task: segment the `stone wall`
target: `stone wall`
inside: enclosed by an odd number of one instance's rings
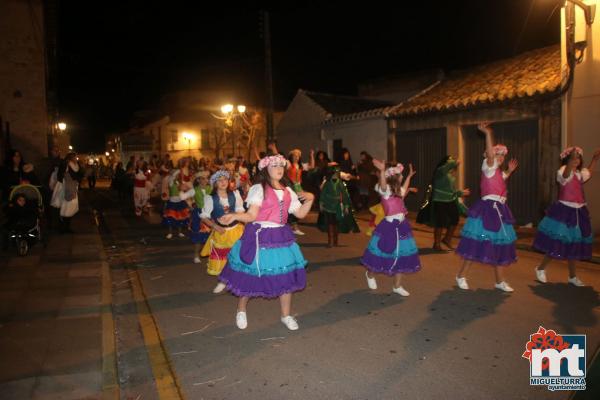
[[[26,161],[36,163],[48,154],[48,119],[46,103],[45,76],[45,46],[43,8],[41,0],[1,0],[0,5],[0,118],[10,124],[10,146],[21,151]]]

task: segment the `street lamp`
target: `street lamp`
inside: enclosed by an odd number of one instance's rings
[[[243,117],[243,115],[246,111],[246,106],[241,104],[234,107],[232,104],[226,104],[221,107],[221,110],[225,117],[225,124],[231,128],[232,140],[234,156],[236,155],[236,144],[239,151],[239,144],[236,140],[234,123],[237,117]]]
[[[105,156],[108,157],[109,157],[110,153],[107,151],[106,153],[105,151]]]
[[[67,124],[64,122],[59,122],[57,125],[59,130],[62,132],[64,132],[67,128]]]
[[[71,145],[67,146],[70,148],[68,149],[72,151],[73,150],[73,146]]]

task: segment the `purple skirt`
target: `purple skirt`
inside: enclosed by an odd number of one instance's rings
[[[304,268],[307,263],[302,254],[289,225],[273,228],[262,227],[256,223],[245,225],[244,232],[240,240],[235,243],[228,255],[227,263],[219,276],[219,280],[226,284],[227,289],[237,296],[244,297],[259,297],[272,298],[303,289],[306,285],[306,273]]]
[[[513,226],[514,218],[508,206],[497,201],[480,199],[474,205],[469,208],[468,217],[461,233],[461,238],[456,253],[465,259],[493,266],[506,266],[516,261],[516,255],[515,242],[517,238]]]
[[[421,269],[418,251],[412,232],[410,225],[406,219],[401,222],[394,220],[390,222],[384,218],[377,226],[361,259],[361,263],[370,271],[376,273],[382,273],[391,276],[400,273],[414,273]]]
[[[544,253],[551,258],[565,260],[583,260],[590,259],[592,255],[593,237],[590,218],[587,207],[576,208],[568,206],[559,202],[555,202],[546,210],[546,215],[538,226],[538,230],[533,245],[538,250]]]

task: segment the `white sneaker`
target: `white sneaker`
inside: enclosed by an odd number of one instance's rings
[[[185,234],[184,234],[181,232],[179,232],[178,235],[181,239],[182,238],[186,237]]]
[[[215,287],[213,290],[213,293],[217,294],[222,292],[226,287],[225,283],[219,282]]]
[[[170,233],[166,235],[166,239],[172,239],[173,237],[172,233]]]
[[[306,234],[298,229],[294,229],[296,230],[293,230],[293,233],[296,235],[302,236]]]
[[[375,278],[371,278],[368,276],[368,272],[365,273],[365,274],[367,281],[368,287],[372,290],[376,290],[377,288],[377,283]]]
[[[194,258],[194,263],[197,264],[201,263],[201,258],[197,257]]]
[[[281,322],[290,330],[294,331],[299,329],[299,326],[295,318],[291,316],[281,317]]]
[[[586,285],[577,277],[573,277],[575,278],[569,278],[567,282],[575,286],[579,287],[583,287]]]
[[[546,277],[545,270],[539,270],[537,266],[535,269],[535,271],[537,280],[542,283],[547,283],[547,279]]]
[[[246,312],[237,312],[236,317],[236,324],[239,329],[243,329],[242,330],[247,328],[247,317]]]
[[[457,284],[459,288],[464,290],[468,290],[469,288],[466,278],[462,277],[463,278],[459,278],[457,275],[456,280]]]
[[[393,292],[401,295],[402,296],[406,297],[410,295],[411,294],[407,291],[401,286],[397,287],[398,288],[394,287],[393,289]]]
[[[509,286],[507,282],[503,281],[500,284],[496,283],[495,286],[496,288],[501,290],[505,292],[513,292],[514,290],[513,288]]]

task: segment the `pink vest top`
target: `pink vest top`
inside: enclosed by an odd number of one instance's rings
[[[489,179],[482,171],[480,184],[481,197],[484,197],[488,195],[497,195],[502,197],[506,197],[507,192],[506,188],[506,184],[501,170],[497,168],[494,175]]]
[[[280,202],[273,188],[265,184],[263,201],[260,207],[256,220],[256,222],[271,222],[279,224],[287,224],[288,212],[291,202],[291,196],[287,188],[284,188],[284,194],[282,204]]]
[[[404,202],[402,198],[398,196],[392,196],[387,199],[381,198],[381,203],[384,210],[385,215],[388,216],[399,214],[406,214],[407,212]]]
[[[559,194],[559,200],[569,202],[582,204],[585,203],[585,198],[583,188],[583,180],[579,178],[575,173],[573,177],[566,185],[560,185]]]

